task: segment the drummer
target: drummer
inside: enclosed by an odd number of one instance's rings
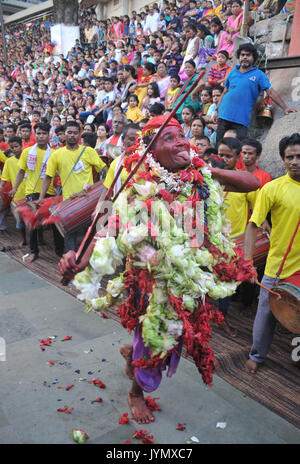
[[[230,237],[233,238],[241,234],[245,233],[248,219],[248,213],[249,207],[254,200],[255,196],[255,192],[242,193],[238,192],[226,192],[224,196],[224,202],[227,206],[226,213],[226,218],[231,222],[231,232]],[[225,164],[225,169],[234,170],[236,169],[236,164],[239,158],[241,149],[241,144],[238,139],[231,137],[226,137],[219,143],[218,150],[218,156],[222,158]],[[227,321],[227,313],[231,301],[231,297],[228,297],[219,301],[219,309],[222,313],[225,319],[226,323],[223,328],[228,335],[232,337],[237,337],[237,331],[230,326]]]
[[[21,137],[13,136],[8,140],[10,150],[12,151],[13,155],[7,159],[4,165],[0,187],[0,196],[3,189],[7,182],[10,182],[13,186],[17,175],[19,170],[18,161],[22,152],[22,141]],[[22,246],[26,245],[26,234],[25,227],[23,221],[17,221],[16,227],[21,233],[21,240],[18,246]],[[25,178],[19,186],[12,200],[17,201],[25,198]]]
[[[82,191],[85,187],[93,184],[93,176],[92,169],[93,165],[97,170],[102,170],[106,165],[100,158],[96,150],[88,146],[79,145],[80,136],[81,136],[79,124],[75,121],[70,121],[66,123],[65,137],[66,146],[54,151],[51,155],[47,163],[46,174],[43,182],[39,199],[39,203],[42,203],[51,182],[57,172],[61,180],[63,200],[67,199],[72,195]],[[66,251],[72,250],[77,251],[77,240],[78,230],[71,234],[67,234],[65,238]]]
[[[27,201],[34,201],[38,200],[40,194],[47,163],[51,154],[51,150],[49,143],[50,125],[47,123],[36,123],[34,130],[35,136],[37,143],[30,147],[24,148],[18,162],[19,170],[12,189],[10,195],[14,197],[20,185],[23,181],[26,174],[25,192]],[[34,229],[30,231],[30,253],[25,260],[30,263],[37,259],[39,254],[38,239],[38,229]],[[55,251],[58,256],[61,256],[64,251],[64,241],[57,229],[53,224],[52,228]],[[47,196],[54,196],[53,182],[50,182],[46,191]]]
[[[258,229],[265,220],[269,211],[271,215],[272,227],[270,239],[270,247],[266,263],[265,273],[261,283],[271,290],[275,282],[276,276],[299,219],[300,206],[300,133],[295,133],[290,136],[282,138],[279,144],[280,155],[284,162],[287,174],[269,182],[263,186],[258,195],[257,200],[246,231],[245,244],[245,259],[252,259]],[[269,300],[269,292],[261,287],[260,291],[259,302],[253,328],[253,342],[248,359],[245,365],[246,370],[252,374],[256,373],[258,366],[265,361],[272,341],[276,320],[271,311]],[[300,235],[298,231],[279,278],[284,279],[300,271]]]

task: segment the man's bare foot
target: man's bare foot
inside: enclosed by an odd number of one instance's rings
[[[233,328],[232,328],[226,321],[224,325],[223,323],[220,327],[226,334],[233,338],[237,337],[237,333],[238,334],[237,330]]]
[[[129,344],[125,344],[127,345],[122,345],[120,348],[120,352],[126,361],[126,365],[125,372],[129,379],[134,380],[134,369],[132,365],[132,358],[133,346]]]
[[[246,371],[252,374],[255,374],[257,371],[258,367],[258,363],[250,359],[248,359],[245,364],[245,367]]]
[[[132,417],[138,424],[147,424],[154,421],[155,419],[151,411],[147,406],[144,398],[143,393],[137,395],[130,392],[129,391],[128,398],[128,403],[131,411]]]
[[[32,254],[34,253],[30,254],[26,259],[26,262],[31,263],[38,259],[38,254]]]

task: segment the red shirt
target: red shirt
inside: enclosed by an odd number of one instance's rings
[[[267,183],[271,181],[272,181],[272,179],[271,175],[267,172],[258,168],[257,170],[252,173],[254,175],[259,179],[260,183],[260,188],[261,188]]]
[[[26,143],[23,139],[22,144],[22,148],[24,151],[24,149],[34,145],[36,144],[36,141],[34,133],[32,133],[28,141]]]

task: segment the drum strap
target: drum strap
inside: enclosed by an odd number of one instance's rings
[[[294,232],[292,236],[291,240],[287,249],[284,256],[279,269],[276,274],[276,280],[275,285],[278,285],[278,282],[280,278],[280,275],[282,271],[284,265],[288,255],[291,249],[300,224],[300,217],[299,219]]]
[[[62,190],[63,192],[63,187],[64,187],[72,172],[79,161],[81,157],[86,149],[86,146],[84,146],[84,147],[81,151],[75,162],[70,171],[62,186]]]

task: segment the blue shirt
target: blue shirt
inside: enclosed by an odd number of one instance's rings
[[[239,72],[240,65],[237,65],[235,69],[228,74],[225,84],[225,86],[228,90],[226,94],[223,97],[218,110],[218,117],[222,119],[243,125],[249,127],[251,112],[253,106],[261,91],[271,89],[271,84],[266,74],[255,66],[251,70],[244,72]]]

